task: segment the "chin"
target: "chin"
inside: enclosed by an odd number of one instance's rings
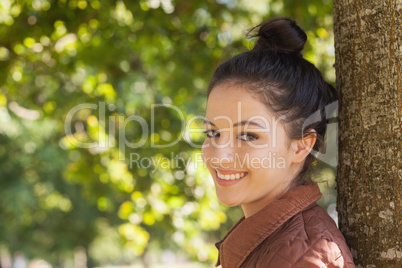
[[[217,197],[220,202],[225,205],[229,207],[233,207],[235,206],[242,205],[240,204],[242,203],[237,200],[233,200],[232,198],[228,197],[220,196],[217,192]]]

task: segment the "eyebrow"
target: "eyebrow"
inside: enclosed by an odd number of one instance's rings
[[[258,123],[253,121],[243,120],[243,121],[236,123],[233,125],[234,127],[244,125],[253,125],[257,127],[262,129],[266,129],[266,128]],[[208,120],[209,119],[204,118],[204,123],[209,124],[215,127],[216,127],[216,125]]]

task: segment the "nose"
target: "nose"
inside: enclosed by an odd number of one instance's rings
[[[214,139],[214,142],[210,145],[212,145],[214,149],[213,150],[211,165],[215,168],[227,168],[232,166],[235,160],[234,153],[235,155],[235,150],[234,143],[230,136],[231,136],[230,133],[221,134],[221,135],[219,139]]]

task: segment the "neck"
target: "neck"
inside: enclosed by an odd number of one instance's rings
[[[284,194],[289,191],[298,186],[298,185],[294,183],[296,178],[295,174],[298,174],[299,169],[295,166],[296,171],[293,171],[291,176],[288,176],[292,178],[293,179],[289,180],[284,179],[282,187],[276,191],[269,194],[260,198],[261,199],[254,200],[253,202],[242,204],[242,209],[246,219],[259,211],[272,202],[279,198]]]
[[[286,185],[282,189],[281,191],[267,195],[261,198],[250,203],[243,204],[242,207],[243,212],[245,216],[245,218],[247,218],[251,216],[270,204],[271,203],[282,196],[284,194],[292,189],[292,183],[290,183]]]

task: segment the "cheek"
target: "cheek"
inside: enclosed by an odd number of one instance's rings
[[[254,149],[249,155],[249,167],[250,165],[251,169],[254,169],[254,172],[264,172],[264,168],[266,165],[267,159],[270,153],[270,150],[266,148],[264,149],[260,148],[262,149]]]
[[[283,166],[286,161],[287,156],[281,148],[265,147],[267,148],[263,148],[253,149],[247,152],[248,155],[249,156],[243,159],[248,159],[248,167],[253,170],[254,174],[255,173],[263,172],[261,173],[270,172]]]
[[[213,149],[209,141],[207,140],[205,140],[202,146],[201,151],[201,155],[204,163],[207,164],[208,160],[210,159],[213,152]]]

